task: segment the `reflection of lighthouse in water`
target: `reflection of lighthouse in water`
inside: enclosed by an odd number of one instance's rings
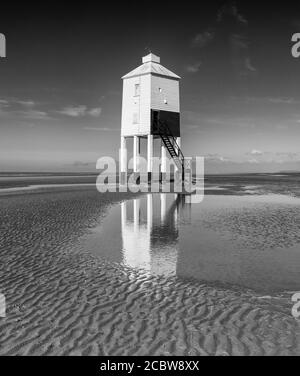
[[[149,194],[146,198],[138,198],[133,201],[133,205],[125,201],[121,206],[122,238],[124,263],[131,267],[145,270],[158,275],[176,275],[178,248],[178,197],[166,194],[154,195]]]

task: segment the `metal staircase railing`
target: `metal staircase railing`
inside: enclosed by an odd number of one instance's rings
[[[176,139],[173,135],[169,127],[166,123],[159,120],[158,123],[158,131],[161,138],[171,157],[174,161],[178,169],[184,174],[185,158],[178,144]]]

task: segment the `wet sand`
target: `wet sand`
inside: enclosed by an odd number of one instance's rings
[[[291,316],[291,293],[286,292],[267,295],[245,288],[183,280],[175,276],[152,276],[141,270],[133,269],[122,264],[109,262],[83,248],[80,239],[88,234],[101,223],[113,204],[131,198],[132,195],[100,194],[93,188],[66,188],[21,193],[0,197],[1,230],[0,247],[0,290],[7,298],[7,318],[0,318],[0,355],[213,355],[300,355],[300,323]],[[233,222],[224,225],[223,231],[233,228],[233,234],[237,234],[239,230],[233,216]],[[294,230],[300,224],[296,222],[291,224]]]

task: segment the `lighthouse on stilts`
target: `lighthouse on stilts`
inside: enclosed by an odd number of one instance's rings
[[[167,160],[172,159],[177,173],[184,175],[185,163],[183,154],[181,150],[180,113],[180,77],[160,64],[160,58],[151,53],[142,59],[143,64],[123,77],[123,97],[122,118],[121,141],[120,167],[122,184],[127,183],[127,142],[129,138],[133,139],[133,168],[136,182],[139,181],[141,172],[139,164],[140,151],[141,140],[147,140],[147,164],[148,182],[152,182],[153,177],[154,142],[160,142],[161,154],[160,181],[164,181],[169,175],[167,170],[169,165]]]

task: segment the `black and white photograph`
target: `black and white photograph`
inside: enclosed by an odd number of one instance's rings
[[[95,361],[95,370],[86,374],[154,372],[201,372],[203,357],[300,357],[300,2],[254,2],[237,0],[130,2],[28,2],[1,2],[0,9],[0,355],[2,359],[16,357],[74,357]]]

